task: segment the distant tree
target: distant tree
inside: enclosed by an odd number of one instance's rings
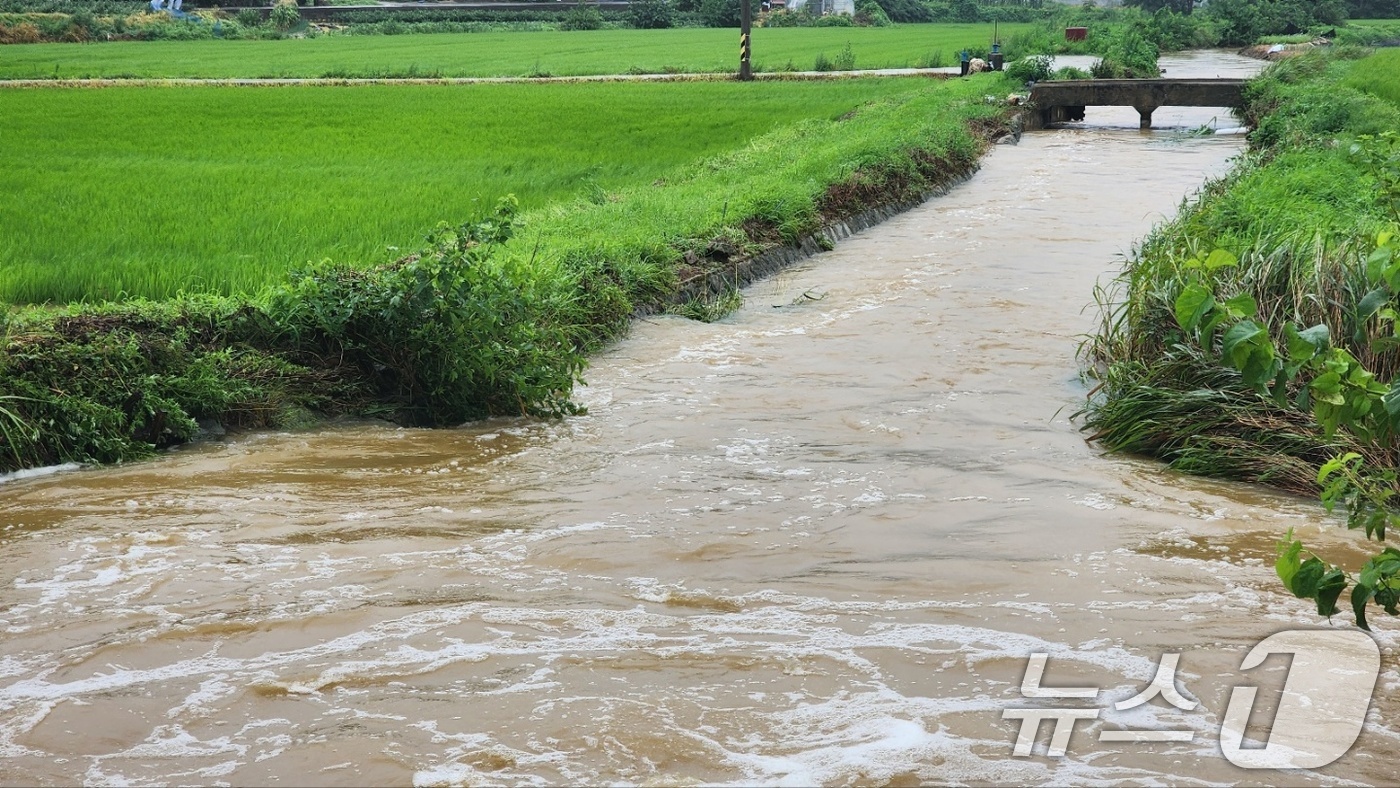
[[[670,0],[632,0],[629,4],[629,17],[633,27],[641,29],[656,29],[669,28],[673,26],[673,10]]]
[[[982,21],[982,10],[974,0],[952,0],[949,4],[951,13],[954,21],[968,23],[973,23]]]
[[[1400,18],[1400,0],[1346,0],[1346,13],[1349,18],[1370,19],[1393,19]]]
[[[269,21],[277,30],[285,32],[300,24],[301,18],[295,0],[279,0],[269,14]]]
[[[1210,0],[1203,4],[1203,12],[1217,20],[1223,45],[1242,45],[1254,43],[1260,36],[1303,33],[1319,25],[1335,25],[1344,21],[1348,14],[1347,0]]]
[[[916,23],[933,21],[934,15],[929,6],[915,0],[875,0],[893,22]]]
[[[577,4],[566,13],[560,25],[560,29],[565,31],[588,30],[597,30],[602,28],[604,20],[602,15],[596,4],[590,4],[582,0],[578,0]]]
[[[1124,0],[1124,5],[1128,6],[1137,7],[1152,13],[1164,8],[1179,14],[1190,14],[1194,9],[1196,0]]]
[[[700,15],[706,26],[721,28],[735,28],[740,26],[740,5],[739,0],[702,0],[699,10]]]

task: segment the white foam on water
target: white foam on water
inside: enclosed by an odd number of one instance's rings
[[[41,752],[18,743],[17,739],[37,726],[57,707],[58,701],[31,702],[10,704],[0,702],[0,710],[5,711],[0,716],[0,758],[16,758],[29,755],[44,755]]]
[[[229,673],[220,673],[202,681],[197,690],[187,694],[183,702],[167,712],[167,717],[174,718],[193,716],[206,716],[216,711],[216,703],[227,699],[242,691],[240,687],[229,682]]]
[[[1096,492],[1088,494],[1081,498],[1075,499],[1071,498],[1073,503],[1090,508],[1103,511],[1115,509],[1117,505],[1107,500],[1103,494]]]
[[[753,712],[752,737],[734,742],[717,732],[677,729],[735,776],[715,782],[781,784],[883,782],[910,774],[924,781],[957,774],[959,780],[1005,783],[1191,783],[1189,773],[1161,774],[1094,763],[1092,752],[1056,763],[1007,758],[1011,741],[956,734],[938,722],[944,715],[976,713],[996,718],[1003,709],[1026,704],[1003,682],[975,678],[994,665],[1001,674],[1033,653],[1047,653],[1053,665],[1068,662],[1107,671],[1120,679],[1104,691],[1109,701],[1133,696],[1152,678],[1158,663],[1101,638],[1076,645],[993,627],[896,620],[887,616],[921,610],[978,610],[988,605],[974,601],[835,599],[766,590],[734,595],[650,577],[631,577],[624,582],[642,604],[681,603],[682,609],[598,609],[477,603],[440,606],[398,617],[316,645],[236,659],[209,653],[172,664],[142,669],[120,669],[66,682],[51,681],[41,673],[0,688],[0,711],[19,724],[0,725],[0,752],[19,755],[18,736],[37,725],[55,704],[178,682],[196,685],[166,715],[174,724],[158,726],[144,742],[94,766],[94,783],[149,782],[121,764],[138,758],[179,757],[199,760],[197,779],[211,781],[243,762],[274,758],[291,746],[285,727],[198,739],[187,727],[230,706],[246,688],[274,688],[367,717],[355,704],[391,691],[390,686],[460,665],[524,656],[544,662],[523,675],[461,691],[462,702],[509,695],[549,699],[578,688],[561,672],[560,657],[590,664],[628,654],[700,664],[741,654],[750,680],[785,682],[830,675],[835,665],[846,689],[825,700],[799,694],[783,709]],[[416,785],[541,784],[572,762],[581,781],[618,781],[572,750],[546,747],[527,753],[481,738],[455,740],[434,734],[435,747],[412,776]],[[893,651],[966,671],[983,689],[925,698],[899,691],[874,655]],[[599,521],[537,532],[513,532],[479,540],[473,553],[484,556],[534,542],[616,527]],[[1208,740],[1215,722],[1208,717],[1185,718],[1147,708],[1108,721],[1133,729],[1191,728]],[[1184,610],[1233,601],[1229,591],[1160,602]],[[1068,606],[1001,601],[999,605],[1048,616]],[[672,702],[701,702],[706,689],[676,686]],[[469,622],[486,625],[486,637],[457,638],[454,627]],[[487,762],[473,761],[484,749],[499,754]],[[426,721],[404,720],[425,730]]]
[[[912,777],[922,782],[992,783],[1004,785],[1059,784],[1109,785],[1128,780],[1149,784],[1195,785],[1210,784],[1183,774],[1163,774],[1132,768],[1094,765],[1094,756],[1053,760],[1008,757],[1011,743],[1008,739],[986,739],[953,733],[938,720],[948,714],[986,712],[993,716],[1004,704],[993,699],[948,699],[909,697],[885,690],[840,695],[769,714],[768,737],[752,737],[741,742],[728,742],[722,749],[725,758],[744,774],[729,785],[762,784],[789,786],[836,784],[883,784]],[[1150,711],[1131,721],[1142,727],[1156,726],[1159,722]],[[1087,740],[1098,726],[1085,725],[1077,734]]]
[[[6,473],[0,474],[0,484],[41,477],[80,469],[84,466],[77,463],[63,463],[63,464],[18,470]]]
[[[98,539],[81,540],[72,546],[84,548],[85,557],[53,569],[51,577],[37,580],[16,579],[13,586],[20,590],[39,591],[38,605],[50,605],[75,597],[103,590],[114,589],[111,596],[97,597],[94,601],[122,605],[143,594],[156,579],[169,573],[177,564],[172,559],[177,555],[178,547],[151,547],[137,535],[134,543],[111,554],[103,554],[98,547],[99,543],[107,543],[112,540]],[[148,578],[148,582],[132,587],[117,587],[137,578]]]
[[[435,788],[451,786],[472,786],[485,784],[550,785],[552,781],[532,771],[547,766],[559,767],[567,762],[567,754],[562,752],[530,752],[507,746],[485,733],[451,733],[440,730],[439,721],[427,720],[411,725],[429,734],[432,743],[445,746],[437,765],[415,769],[412,779],[415,788]]]

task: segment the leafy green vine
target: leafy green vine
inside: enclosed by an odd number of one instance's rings
[[[1223,301],[1213,296],[1216,273],[1239,265],[1236,256],[1218,249],[1205,256],[1198,255],[1182,263],[1185,276],[1173,306],[1177,323],[1201,348],[1218,351],[1221,363],[1239,372],[1243,382],[1281,407],[1293,406],[1311,413],[1328,438],[1343,429],[1364,447],[1390,447],[1400,429],[1400,379],[1387,383],[1380,380],[1350,352],[1331,343],[1331,332],[1324,323],[1303,329],[1286,322],[1277,341],[1256,317],[1257,303],[1245,293]],[[1370,560],[1356,577],[1308,552],[1291,532],[1281,546],[1275,570],[1294,595],[1314,600],[1321,615],[1338,613],[1336,602],[1347,587],[1352,587],[1351,602],[1358,626],[1369,629],[1364,609],[1372,601],[1390,614],[1400,614],[1400,550],[1388,546]],[[1393,503],[1397,477],[1395,469],[1375,467],[1355,451],[1334,456],[1320,468],[1317,478],[1323,503],[1330,512],[1339,506],[1346,512],[1348,528],[1363,529],[1368,538],[1384,541],[1387,529],[1400,525],[1400,515]],[[1373,343],[1400,344],[1400,312],[1395,307],[1400,290],[1400,240],[1391,230],[1379,233],[1364,266],[1368,291],[1360,300],[1353,316],[1359,334],[1370,320],[1389,327]]]

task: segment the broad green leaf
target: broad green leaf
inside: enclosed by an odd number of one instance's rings
[[[1368,561],[1359,575],[1358,582],[1374,587],[1380,586],[1394,577],[1400,570],[1400,562],[1383,552]]]
[[[1236,368],[1242,368],[1246,359],[1253,350],[1253,344],[1258,340],[1267,339],[1263,328],[1250,320],[1242,320],[1227,330],[1222,340],[1222,353],[1231,360]]]
[[[1313,412],[1315,418],[1323,428],[1325,436],[1329,438],[1335,434],[1340,422],[1340,407],[1318,398],[1314,403]],[[1338,399],[1341,395],[1336,395]]]
[[[1316,598],[1319,586],[1327,570],[1327,566],[1319,558],[1311,557],[1302,563],[1293,578],[1290,589],[1298,598]]]
[[[1224,302],[1224,306],[1234,317],[1241,318],[1253,317],[1257,311],[1257,302],[1251,295],[1242,293]]]
[[[1205,316],[1215,305],[1215,301],[1209,290],[1198,283],[1191,283],[1186,286],[1178,296],[1174,306],[1175,316],[1179,325],[1187,331],[1194,331]]]
[[[1333,457],[1323,464],[1319,471],[1317,479],[1318,484],[1323,484],[1333,473],[1355,460],[1360,459],[1361,455],[1355,452],[1348,452],[1342,455]]]
[[[1375,378],[1372,373],[1359,364],[1356,364],[1349,369],[1347,376],[1348,382],[1359,387],[1364,387]]]
[[[1319,352],[1325,349],[1329,342],[1329,328],[1324,324],[1319,324],[1299,332],[1292,323],[1286,323],[1284,329],[1285,339],[1287,343],[1290,359],[1295,362],[1303,362],[1311,359]]]
[[[1208,317],[1199,328],[1199,343],[1202,348],[1213,348],[1215,331],[1222,324],[1231,318],[1225,310],[1215,309],[1208,313]]]
[[[1400,286],[1400,260],[1395,260],[1385,267],[1383,273],[1383,280],[1386,286],[1394,293]]]
[[[1365,523],[1365,531],[1368,538],[1384,541],[1387,521],[1388,519],[1385,509],[1375,509],[1368,517]]]
[[[1300,388],[1296,397],[1295,396],[1294,404],[1300,411],[1309,412],[1312,410],[1312,398],[1310,389],[1305,386]]]
[[[1358,583],[1353,589],[1351,595],[1351,604],[1355,617],[1356,625],[1363,630],[1371,631],[1366,619],[1365,611],[1367,604],[1372,597],[1374,592],[1372,587]]]
[[[1214,271],[1222,268],[1234,266],[1239,262],[1236,256],[1222,249],[1214,249],[1207,257],[1204,262],[1204,266],[1207,271]]]
[[[1279,577],[1286,587],[1291,590],[1293,580],[1298,571],[1301,562],[1300,557],[1302,549],[1302,542],[1291,538],[1293,533],[1291,528],[1288,533],[1289,542],[1279,542],[1279,552],[1275,567]]]
[[[1400,603],[1400,593],[1398,593],[1392,588],[1388,586],[1376,587],[1374,594],[1375,601],[1390,615],[1400,615],[1400,608],[1396,608]]]
[[[1373,283],[1378,283],[1385,279],[1386,269],[1391,260],[1392,250],[1385,248],[1378,248],[1369,254],[1366,261],[1366,271],[1368,280]]]
[[[1280,375],[1282,365],[1274,357],[1274,350],[1265,337],[1261,337],[1247,346],[1244,351],[1236,351],[1244,354],[1244,362],[1240,369],[1242,380],[1262,395],[1267,395],[1270,384]]]
[[[1367,320],[1377,312],[1389,299],[1389,292],[1384,288],[1375,288],[1366,294],[1358,305],[1357,310],[1357,319],[1361,321]]]
[[[1328,372],[1317,377],[1309,384],[1309,388],[1315,401],[1323,402],[1335,405],[1341,405],[1346,402],[1341,392],[1341,376],[1335,372]]]
[[[1318,585],[1316,598],[1318,613],[1324,616],[1331,616],[1338,612],[1336,601],[1348,583],[1344,572],[1340,569],[1333,567],[1324,574]]]

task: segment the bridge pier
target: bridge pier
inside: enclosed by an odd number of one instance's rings
[[[1244,79],[1212,79],[1168,80],[1164,79],[1106,80],[1073,80],[1038,82],[1031,89],[1029,101],[1040,113],[1041,122],[1046,125],[1071,119],[1074,115],[1082,119],[1085,106],[1131,106],[1139,112],[1141,130],[1151,129],[1154,110],[1163,106],[1190,106],[1235,107],[1241,105]]]

